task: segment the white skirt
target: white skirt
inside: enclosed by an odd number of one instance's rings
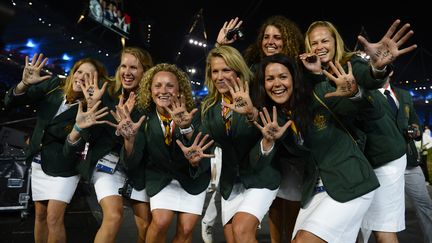
[[[242,183],[234,184],[232,191],[228,200],[221,198],[221,202],[222,224],[225,225],[230,221],[237,212],[245,212],[254,215],[260,223],[267,212],[269,208],[276,196],[278,189],[272,190],[265,188],[255,188],[245,189]]]
[[[299,230],[304,230],[312,233],[327,242],[336,243],[356,242],[357,235],[358,235],[362,220],[365,213],[371,204],[375,191],[370,192],[364,195],[344,203],[339,202],[333,199],[324,191],[314,195],[310,202],[307,204],[305,208],[301,208],[297,218],[292,237],[294,238]]]
[[[374,170],[381,186],[376,191],[370,207],[366,213],[361,227],[368,230],[390,232],[398,232],[405,229],[405,195],[404,184],[405,186],[404,174],[406,167],[406,154],[401,157]]]
[[[126,177],[125,173],[119,170],[117,170],[112,174],[107,173],[99,171],[95,167],[93,174],[92,179],[97,197],[98,203],[104,198],[108,196],[114,196],[112,195],[121,196],[119,193],[119,188],[123,187],[124,183],[125,183]],[[149,198],[147,194],[145,189],[138,191],[133,188],[131,195],[131,199],[136,200],[142,202],[149,202]]]
[[[150,197],[150,207],[152,212],[155,209],[165,209],[174,211],[194,214],[201,215],[202,213],[205,200],[206,192],[205,190],[198,195],[194,195],[190,194],[183,189],[178,181],[173,179],[170,184],[169,184],[158,193],[152,197]]]
[[[77,175],[68,177],[57,177],[48,175],[41,169],[41,164],[32,162],[31,167],[31,183],[32,197],[33,201],[58,200],[69,204],[74,194],[81,176]]]

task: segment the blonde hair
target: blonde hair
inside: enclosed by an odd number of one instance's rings
[[[145,50],[138,47],[126,47],[122,50],[121,54],[120,59],[122,59],[124,54],[130,54],[137,58],[140,64],[142,65],[144,73],[153,66],[153,63],[152,58],[148,51]],[[111,88],[110,93],[113,94],[117,92],[121,89],[122,86],[120,74],[120,64],[117,68],[115,75],[115,86]]]
[[[61,88],[66,96],[66,99],[68,103],[72,102],[77,98],[73,89],[73,84],[74,80],[73,76],[80,66],[86,63],[88,63],[92,65],[96,69],[98,76],[99,80],[101,80],[104,82],[109,82],[110,80],[106,69],[104,65],[99,61],[95,59],[91,58],[83,58],[85,59],[78,60],[74,65],[70,71],[64,82],[62,87]]]
[[[343,40],[341,36],[334,25],[331,23],[327,21],[314,21],[308,28],[305,35],[305,44],[306,52],[311,52],[311,45],[309,37],[310,33],[316,28],[319,27],[323,27],[328,29],[332,36],[335,40],[335,56],[334,56],[332,61],[334,62],[339,61],[342,65],[346,63],[355,53],[356,52],[350,52],[345,45]]]
[[[218,100],[221,99],[221,95],[216,88],[213,83],[212,79],[212,75],[211,60],[216,57],[219,57],[223,59],[228,67],[229,67],[235,72],[236,72],[241,81],[245,84],[250,84],[253,78],[253,74],[248,67],[240,52],[231,46],[224,45],[215,48],[210,51],[207,57],[206,64],[206,72],[205,83],[208,88],[208,94],[202,102],[201,104],[202,116],[206,113],[211,106],[215,105]]]
[[[166,63],[161,63],[151,68],[144,74],[143,78],[140,83],[139,88],[137,92],[138,93],[137,100],[137,104],[138,108],[142,110],[149,111],[154,104],[151,95],[151,87],[153,80],[154,76],[158,73],[163,71],[171,73],[175,75],[178,81],[179,87],[179,93],[185,97],[187,109],[189,111],[196,107],[193,99],[192,92],[191,84],[189,79],[185,72],[184,72],[175,65]]]

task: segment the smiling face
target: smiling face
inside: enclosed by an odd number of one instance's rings
[[[90,63],[86,62],[86,63],[81,64],[75,72],[74,71],[73,77],[73,81],[72,88],[74,92],[78,93],[82,92],[82,90],[79,84],[84,84],[87,75],[87,78],[90,78],[90,74],[96,75],[96,69],[94,65]]]
[[[292,94],[293,90],[293,81],[291,73],[287,67],[279,63],[271,63],[266,66],[265,70],[265,74],[264,87],[268,96],[276,103],[280,105],[284,104],[288,102]]]
[[[123,88],[127,91],[135,91],[138,87],[139,83],[142,78],[144,74],[144,70],[143,67],[137,58],[133,55],[129,53],[124,53],[122,56],[121,60],[120,69],[119,68],[120,73],[120,77]]]
[[[171,105],[172,97],[174,96],[178,96],[180,91],[179,88],[179,83],[177,77],[173,73],[165,71],[160,71],[153,76],[151,87],[151,94],[153,102],[154,102],[159,113],[164,114],[168,114],[164,107],[168,107]]]
[[[311,31],[308,37],[310,42],[311,48],[311,52],[317,54],[319,57],[322,65],[327,66],[328,63],[333,60],[334,56],[335,56],[336,46],[335,38],[332,35],[328,28],[323,26],[318,26]]]
[[[229,88],[226,83],[230,83],[230,82],[234,81],[237,76],[236,72],[229,67],[226,63],[224,59],[220,57],[213,57],[210,62],[211,70],[211,78],[214,85],[219,93],[228,96],[230,96]]]
[[[265,29],[263,37],[261,44],[262,49],[265,55],[268,56],[273,55],[282,51],[283,45],[282,35],[279,29],[276,27],[272,25],[268,25]]]

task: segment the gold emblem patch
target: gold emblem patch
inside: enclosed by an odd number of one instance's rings
[[[64,129],[65,132],[70,133],[72,129],[72,125],[70,124],[69,124],[65,126]]]
[[[410,109],[409,105],[405,105],[404,109],[405,115],[405,117],[408,117],[409,119],[410,115]]]
[[[320,114],[316,114],[313,120],[313,123],[317,130],[321,130],[327,127],[326,122],[326,117],[325,119],[324,115]]]

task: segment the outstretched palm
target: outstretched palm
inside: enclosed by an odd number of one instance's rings
[[[227,83],[233,102],[232,104],[229,104],[222,100],[222,105],[227,107],[236,112],[240,114],[245,115],[252,113],[254,108],[249,94],[249,90],[248,83],[246,82],[242,82],[239,77],[234,78],[236,79],[232,78],[229,83]]]
[[[76,123],[79,128],[87,128],[92,126],[96,124],[101,124],[106,122],[98,120],[108,114],[108,108],[106,107],[101,108],[103,109],[98,109],[98,108],[102,101],[98,101],[91,109],[87,109],[84,113],[81,102],[79,102],[79,105],[77,114],[76,119]]]
[[[402,28],[397,31],[397,27],[398,27],[401,21],[397,19],[391,26],[388,30],[384,36],[379,42],[375,43],[369,43],[363,36],[358,36],[358,40],[364,47],[365,53],[370,56],[371,60],[371,65],[377,69],[381,69],[392,62],[398,57],[415,49],[418,45],[412,45],[402,49],[398,49],[415,33],[411,30],[409,30],[410,24],[405,24]]]
[[[275,106],[273,106],[273,118],[270,117],[268,110],[264,107],[262,112],[259,113],[263,126],[262,126],[255,121],[254,120],[254,125],[260,130],[262,134],[264,139],[268,141],[270,143],[274,143],[274,141],[280,138],[285,132],[292,122],[291,120],[287,121],[283,126],[279,126],[278,122],[277,121],[277,111]]]
[[[210,158],[214,157],[214,154],[207,154],[203,152],[208,149],[214,142],[214,140],[209,141],[205,144],[206,140],[208,139],[209,135],[207,134],[200,140],[202,134],[200,131],[196,137],[192,145],[189,147],[184,146],[182,142],[181,141],[177,139],[176,142],[183,152],[185,157],[189,160],[190,164],[194,167],[198,166],[199,165],[199,161],[204,158]]]
[[[181,95],[179,100],[178,98],[174,96],[172,97],[171,108],[167,107],[164,108],[170,113],[170,114],[175,124],[181,128],[185,128],[190,127],[194,115],[198,110],[199,109],[195,108],[190,112],[188,112],[184,95]]]
[[[95,73],[90,73],[90,75],[85,75],[85,80],[84,84],[80,82],[80,86],[83,92],[89,108],[93,107],[97,101],[99,101],[101,98],[106,89],[106,87],[108,83],[106,82],[105,81],[101,88],[98,87],[98,76],[97,72],[93,72]]]
[[[31,61],[31,63],[29,63],[29,58],[27,55],[25,58],[25,65],[22,76],[22,80],[24,84],[31,85],[39,83],[50,78],[51,77],[50,75],[40,76],[41,69],[44,67],[48,60],[48,58],[43,58],[43,54],[39,54],[35,53]]]
[[[339,62],[336,62],[336,66],[332,63],[334,62],[329,62],[329,66],[331,69],[334,75],[333,75],[325,70],[323,70],[323,72],[327,77],[328,78],[335,83],[336,87],[336,91],[334,92],[329,93],[325,94],[325,98],[336,96],[353,96],[358,90],[357,82],[356,82],[354,77],[352,73],[352,66],[350,62],[347,63],[348,67],[348,73],[346,73],[342,66],[341,66]]]
[[[134,138],[145,119],[144,115],[140,118],[138,122],[133,122],[130,116],[130,111],[128,107],[128,106],[123,104],[123,99],[121,99],[119,103],[116,107],[116,112],[110,111],[113,116],[117,122],[117,124],[112,123],[108,121],[104,122],[116,128],[116,134],[119,135],[123,136],[125,140],[130,140]]]

